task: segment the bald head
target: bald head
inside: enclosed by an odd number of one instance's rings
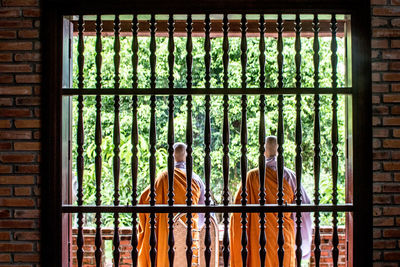
[[[265,156],[268,158],[272,157],[277,155],[277,149],[278,147],[277,140],[276,136],[269,136],[266,138],[265,149]]]
[[[186,160],[186,144],[179,142],[177,143],[175,143],[173,147],[174,149],[174,158],[175,162],[185,162]]]

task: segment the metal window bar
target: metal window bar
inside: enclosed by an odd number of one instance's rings
[[[101,110],[102,105],[101,102],[102,98],[99,93],[96,97],[96,122],[95,137],[96,149],[95,164],[96,186],[96,206],[101,206],[101,188],[102,166],[102,155],[101,157],[102,149],[101,147],[102,141]],[[96,89],[101,89],[101,85],[102,79],[101,75],[102,59],[102,54],[101,56],[102,48],[101,34],[102,30],[102,23],[101,16],[97,14],[96,23]],[[96,229],[95,244],[96,248],[95,253],[96,267],[100,267],[102,258],[102,245],[101,222],[101,214],[99,211],[96,215]]]
[[[101,266],[102,249],[101,224],[101,214],[109,212],[114,214],[113,258],[115,266],[119,266],[120,258],[119,213],[132,213],[132,247],[131,256],[135,267],[138,258],[136,223],[137,213],[150,213],[150,258],[152,266],[156,266],[157,249],[156,228],[156,213],[168,213],[169,217],[168,253],[169,265],[174,266],[174,255],[173,216],[175,212],[187,213],[186,257],[188,266],[195,264],[192,232],[199,230],[192,229],[193,221],[192,213],[205,212],[206,226],[205,250],[206,266],[211,266],[210,212],[223,212],[224,235],[223,240],[223,250],[224,266],[228,266],[230,253],[229,246],[229,212],[241,213],[242,234],[241,239],[242,248],[241,253],[243,267],[247,264],[248,257],[247,213],[260,213],[259,253],[261,266],[265,265],[266,250],[265,213],[278,212],[278,252],[279,266],[283,266],[285,254],[284,248],[283,217],[285,212],[295,212],[297,233],[295,251],[297,266],[301,266],[302,251],[301,220],[301,212],[315,212],[315,247],[314,251],[316,266],[319,266],[321,257],[319,225],[319,212],[333,212],[332,256],[334,266],[338,266],[338,212],[350,212],[354,210],[351,203],[339,205],[337,197],[338,157],[338,124],[337,120],[338,94],[351,94],[353,88],[338,88],[337,77],[337,43],[338,23],[334,13],[330,21],[331,41],[332,88],[319,88],[319,41],[321,26],[317,13],[313,15],[312,26],[313,36],[314,88],[301,88],[301,44],[302,22],[298,13],[294,21],[295,43],[296,88],[284,88],[283,65],[283,45],[284,25],[283,16],[279,12],[276,24],[278,80],[277,88],[265,88],[265,41],[266,23],[264,15],[260,15],[258,23],[259,40],[259,88],[255,89],[247,88],[247,39],[248,23],[246,14],[242,14],[240,23],[241,41],[241,88],[229,88],[228,68],[229,64],[229,25],[228,14],[224,14],[222,21],[223,43],[223,89],[210,88],[211,38],[211,23],[210,14],[205,14],[204,25],[204,37],[205,89],[192,89],[192,48],[193,24],[192,15],[187,15],[186,26],[187,37],[186,50],[186,89],[180,90],[174,89],[174,39],[175,23],[173,14],[169,15],[167,26],[168,34],[168,43],[169,89],[156,88],[156,16],[152,14],[149,22],[150,40],[150,89],[138,89],[138,47],[139,25],[138,17],[135,13],[131,22],[132,40],[132,89],[120,89],[120,39],[121,23],[119,14],[115,15],[114,24],[114,89],[102,88],[101,68],[102,64],[102,24],[101,15],[96,16],[95,30],[96,34],[96,89],[84,89],[84,38],[85,22],[80,14],[78,21],[78,89],[63,89],[63,95],[78,95],[78,128],[77,140],[78,206],[65,205],[62,209],[64,213],[78,213],[77,261],[79,266],[83,266],[83,213],[96,213],[96,227],[95,252],[96,266]],[[187,174],[186,205],[174,205],[173,175],[174,111],[174,94],[187,94],[187,124],[186,131],[187,153]],[[192,205],[192,194],[191,190],[193,162],[192,155],[192,94],[205,94],[204,164],[206,185],[205,194],[205,205]],[[265,101],[265,94],[278,95],[278,191],[276,204],[265,203]],[[223,177],[224,181],[223,196],[223,205],[211,206],[210,192],[211,158],[210,94],[223,94]],[[319,94],[332,94],[332,205],[319,205],[320,147]],[[168,155],[168,205],[160,204],[156,206],[155,184],[156,166],[156,121],[155,117],[156,95],[169,94]],[[302,204],[301,184],[302,164],[302,151],[301,96],[308,93],[314,94],[314,177],[315,181],[314,204]],[[247,204],[246,180],[247,174],[247,94],[260,94],[259,147],[259,167],[260,181],[259,204]],[[296,92],[296,163],[297,189],[295,196],[296,204],[284,204],[283,181],[284,177],[284,160],[283,149],[284,139],[283,108],[284,94],[292,94]],[[150,205],[137,205],[138,149],[137,96],[150,94]],[[120,206],[119,199],[120,152],[119,97],[124,94],[132,94],[132,132],[131,136],[132,148],[131,168],[132,182],[132,206]],[[114,94],[113,163],[114,189],[114,206],[105,206],[101,204],[102,136],[101,121],[101,96]],[[83,95],[96,95],[95,162],[96,188],[96,199],[95,206],[83,205],[84,149],[83,114]],[[229,97],[230,93],[241,94],[241,158],[240,163],[242,186],[240,205],[229,205]]]

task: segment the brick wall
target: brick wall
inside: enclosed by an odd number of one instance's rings
[[[332,227],[321,227],[321,260],[320,267],[333,267],[332,256],[332,246],[331,242],[332,236]],[[96,231],[95,228],[84,228],[84,248],[85,252],[83,261],[86,267],[95,267],[95,235]],[[121,244],[120,250],[121,254],[120,267],[126,267],[131,266],[132,262],[130,257],[130,253],[132,248],[130,244],[131,242],[131,236],[132,232],[130,228],[124,228],[120,230]],[[113,237],[113,228],[102,228],[103,246],[103,252],[108,250],[108,253],[103,253],[103,265],[106,267],[112,266],[112,259],[111,246],[104,246],[105,242],[109,242],[111,244]],[[345,236],[345,229],[341,226],[339,229],[339,246],[340,252],[339,263],[339,267],[345,267],[345,249],[346,245]],[[77,267],[76,257],[77,245],[76,246],[77,229],[73,229],[73,244],[72,248],[74,260],[72,266]],[[219,249],[219,266],[223,267],[222,242],[222,235],[220,232]],[[315,262],[311,259],[310,267],[315,267]],[[313,252],[311,258],[314,258]],[[219,231],[223,230],[222,226]]]
[[[400,255],[400,162],[400,56],[400,0],[372,0],[372,52],[373,108],[373,140],[374,196],[373,200],[374,204],[374,266],[399,267]]]
[[[40,156],[39,130],[40,124],[39,116],[40,92],[40,52],[39,29],[40,25],[38,0],[1,0],[0,9],[0,261],[1,265],[6,264],[25,266],[36,266],[39,261],[39,201],[38,176]]]

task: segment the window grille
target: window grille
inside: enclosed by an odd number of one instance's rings
[[[206,235],[205,250],[206,266],[210,266],[210,213],[222,213],[224,226],[223,247],[224,267],[229,265],[229,213],[241,213],[242,234],[241,239],[242,247],[241,256],[244,267],[247,263],[248,254],[246,226],[248,213],[260,214],[260,259],[263,267],[266,254],[265,213],[276,213],[279,227],[277,256],[281,267],[285,256],[283,232],[283,213],[292,212],[296,215],[295,224],[297,230],[295,251],[297,266],[301,266],[302,252],[300,248],[302,241],[300,228],[302,212],[314,212],[315,232],[315,263],[319,266],[320,250],[319,217],[321,212],[331,212],[333,220],[332,251],[333,266],[338,266],[339,251],[338,244],[338,212],[357,214],[360,208],[358,202],[338,203],[337,179],[338,175],[338,96],[344,95],[350,103],[357,94],[359,83],[351,74],[354,67],[351,54],[347,59],[347,82],[345,88],[338,85],[338,74],[337,35],[346,36],[347,53],[351,53],[353,38],[350,29],[353,17],[346,13],[333,13],[325,16],[321,13],[299,12],[290,13],[278,12],[271,14],[250,12],[236,16],[227,9],[219,14],[203,12],[201,22],[198,15],[187,11],[176,20],[177,14],[164,15],[152,14],[144,16],[140,13],[127,14],[115,13],[113,21],[103,20],[101,12],[94,16],[80,14],[66,19],[74,24],[68,30],[68,35],[74,30],[78,39],[77,56],[78,73],[77,88],[63,86],[59,92],[61,98],[68,99],[72,96],[77,96],[78,105],[77,132],[77,151],[76,168],[78,188],[76,206],[64,201],[60,209],[62,215],[77,214],[77,266],[83,266],[84,251],[83,218],[84,213],[94,213],[96,219],[95,260],[97,266],[101,266],[102,256],[101,218],[103,213],[112,213],[114,218],[113,257],[115,267],[120,265],[119,217],[122,212],[132,214],[132,262],[135,267],[138,258],[136,229],[138,213],[149,213],[151,230],[149,254],[152,266],[156,266],[156,213],[167,213],[169,226],[168,257],[171,267],[174,261],[174,249],[173,223],[174,213],[187,213],[186,255],[188,267],[193,263],[192,213],[205,213]],[[296,126],[295,133],[295,170],[297,178],[297,188],[301,188],[302,180],[302,98],[306,95],[314,95],[314,161],[313,166],[315,183],[314,204],[302,204],[301,190],[295,192],[296,204],[284,203],[283,195],[284,137],[284,100],[287,95],[295,95]],[[174,112],[174,99],[176,95],[186,96],[187,123],[186,128],[187,158],[187,174],[186,205],[174,204],[173,176]],[[278,183],[278,192],[276,204],[265,203],[265,162],[264,149],[266,134],[265,102],[268,95],[277,96],[278,123],[277,127],[278,149],[277,169]],[[248,140],[247,131],[247,98],[250,94],[259,96],[259,142],[260,204],[248,204],[246,182],[248,168],[247,159]],[[205,125],[204,130],[204,155],[205,205],[193,205],[191,188],[193,164],[193,147],[192,96],[204,96]],[[168,140],[161,140],[168,143],[168,204],[157,204],[155,192],[156,168],[156,96],[168,95]],[[114,96],[113,153],[114,205],[101,205],[102,159],[101,109],[103,96]],[[119,192],[120,172],[120,99],[122,95],[132,96],[132,130],[131,134],[132,150],[131,166],[132,174],[132,201],[127,205],[121,205]],[[150,123],[149,127],[150,153],[149,163],[150,205],[139,205],[137,201],[137,191],[138,159],[138,99],[142,96],[150,96]],[[222,204],[212,205],[210,184],[211,168],[211,121],[210,109],[213,95],[223,95],[222,158],[223,180]],[[241,147],[240,174],[242,183],[241,204],[232,204],[229,200],[229,103],[231,95],[241,95],[240,143]],[[320,146],[320,95],[331,95],[332,132],[331,145],[332,204],[320,204],[319,180],[321,163]],[[95,153],[95,205],[83,205],[84,156],[84,96],[96,96]],[[84,88],[84,35],[86,31],[96,36],[96,88]],[[114,35],[114,88],[102,87],[102,37],[105,33]],[[157,74],[156,39],[158,27],[164,29],[160,34],[168,38],[168,88],[158,88],[156,84]],[[186,87],[174,88],[174,36],[186,36]],[[120,87],[121,52],[120,37],[124,33],[132,36],[132,84],[130,89]],[[150,88],[139,88],[138,57],[138,36],[148,35],[150,39]],[[301,62],[301,40],[303,36],[313,37],[313,88],[302,87]],[[223,38],[223,80],[222,87],[211,88],[211,39],[216,37]],[[229,85],[229,40],[231,34],[240,37],[241,86],[233,89]],[[256,88],[248,87],[247,64],[247,39],[250,35],[259,38],[259,82]],[[331,87],[321,87],[319,67],[321,60],[319,53],[319,36],[331,36]],[[192,39],[195,35],[204,38],[204,88],[193,88],[193,46]],[[266,54],[265,39],[269,35],[277,38],[277,83],[275,87],[266,86],[265,59]],[[295,37],[295,87],[286,87],[284,80],[284,49],[283,40],[286,34]],[[350,159],[347,163],[352,167],[351,153],[358,151],[349,139]],[[230,28],[233,24],[237,30],[230,33]],[[70,146],[61,152],[70,153]],[[347,123],[354,123],[351,118]]]

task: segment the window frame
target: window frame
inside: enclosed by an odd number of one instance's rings
[[[353,160],[347,166],[348,177],[353,181],[348,185],[352,186],[354,212],[351,219],[356,227],[352,228],[352,239],[349,243],[352,248],[351,266],[372,266],[372,115],[370,51],[370,1],[354,0],[326,0],[322,1],[312,0],[286,0],[272,1],[242,0],[208,1],[176,0],[167,1],[153,0],[142,1],[122,0],[117,1],[97,0],[80,1],[76,0],[43,0],[42,7],[41,33],[43,44],[42,122],[42,146],[41,185],[42,189],[41,240],[41,266],[63,266],[70,265],[68,251],[64,246],[69,239],[69,216],[61,212],[62,201],[71,198],[63,185],[68,184],[71,174],[64,170],[69,163],[69,156],[61,152],[71,145],[65,137],[69,132],[64,130],[69,120],[61,106],[67,106],[62,97],[61,88],[71,80],[66,70],[71,66],[61,66],[70,59],[70,38],[64,38],[65,33],[71,30],[62,17],[73,14],[94,14],[105,10],[109,13],[148,13],[148,9],[155,13],[187,13],[191,10],[197,10],[193,13],[224,13],[229,5],[229,13],[263,13],[280,12],[289,13],[293,12],[310,13],[347,13],[351,15],[351,28],[349,32],[352,36],[351,51],[347,58],[352,68],[347,71],[352,78],[353,96],[347,103],[352,106],[352,114],[347,114],[348,120],[352,122],[347,141],[350,145],[349,156]]]

